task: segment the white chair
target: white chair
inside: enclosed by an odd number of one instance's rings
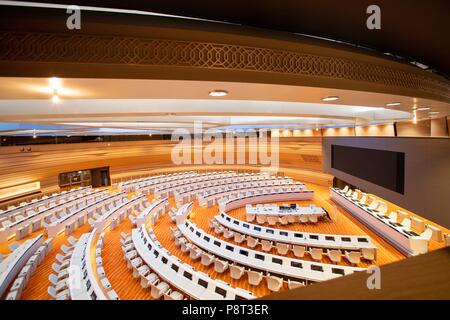
[[[293,280],[288,279],[288,289],[291,290],[301,287],[305,286],[304,285],[304,283],[296,281],[291,281]]]
[[[344,256],[345,254],[346,259],[352,264],[356,266],[357,265],[360,263],[361,259],[361,252],[357,251],[345,251]]]
[[[73,252],[73,248],[67,246],[63,244],[61,247],[61,249],[65,254],[69,254]]]
[[[375,256],[376,250],[375,248],[361,248],[362,258],[369,261],[373,261],[375,260]]]
[[[55,288],[51,286],[49,286],[47,291],[50,296],[55,300],[68,300],[70,295],[69,290],[65,290],[61,292],[57,292]]]
[[[8,248],[12,251],[13,251],[20,247],[20,243],[16,242],[14,242],[10,244],[9,243]]]
[[[268,216],[267,219],[268,224],[272,226],[277,224],[279,221],[279,220],[278,216]]]
[[[267,274],[266,279],[269,290],[276,292],[280,291],[280,290],[283,286],[283,279],[278,277]]]
[[[306,247],[298,245],[293,245],[292,250],[295,256],[301,258],[303,258],[306,251]]]
[[[360,199],[359,198],[359,203],[362,205],[366,205],[367,199],[368,197],[366,193],[362,193],[362,195]]]
[[[165,293],[164,296],[164,300],[183,300],[184,298],[183,294],[177,291],[169,291],[169,293]]]
[[[261,240],[262,250],[266,252],[267,252],[271,251],[273,246],[271,241],[265,240]]]
[[[444,235],[445,245],[446,247],[450,246],[450,234],[446,234]]]
[[[234,235],[234,242],[235,242],[239,244],[245,241],[246,239],[245,235],[241,234],[237,232],[235,232]]]
[[[342,256],[342,255],[341,251],[336,249],[332,249],[327,251],[327,255],[332,262],[337,264],[337,263],[341,262]]]
[[[248,277],[248,281],[250,285],[254,286],[258,286],[261,282],[263,278],[263,274],[264,273],[251,270],[246,270]]]
[[[193,246],[189,250],[189,255],[191,259],[195,260],[199,259],[203,251],[198,248]]]
[[[411,220],[411,229],[417,232],[418,233],[423,233],[425,230],[426,232],[426,227],[424,221],[421,219],[414,217],[411,216],[410,218]]]
[[[226,269],[227,271],[228,265],[229,265],[227,261],[223,261],[217,258],[214,261],[214,267],[215,271],[219,273],[223,273]]]
[[[321,261],[322,259],[323,253],[323,249],[321,248],[311,248],[309,251],[312,258],[313,259],[317,261]]]
[[[246,220],[247,222],[251,222],[255,220],[255,214],[246,214]]]
[[[232,264],[229,265],[231,278],[238,280],[242,277],[245,271],[245,269],[244,267],[240,267],[236,265]]]
[[[208,266],[212,264],[213,263],[215,258],[214,255],[209,254],[205,252],[202,252],[201,255],[201,264],[205,266]]]
[[[314,223],[314,224],[318,222],[318,215],[314,214],[310,214],[312,215],[309,215],[309,222]]]
[[[344,188],[345,189],[340,190],[343,192],[341,193],[347,193],[349,191],[349,187],[347,184]]]
[[[247,246],[251,248],[255,248],[258,244],[260,242],[256,239],[250,236],[247,236],[246,241],[247,239]]]
[[[56,256],[56,260],[61,264],[65,262],[66,260],[70,260],[71,256],[70,254],[66,255],[57,254]]]
[[[220,234],[222,234],[225,230],[226,229],[221,226],[219,225],[214,228],[215,233]]]
[[[377,199],[372,196],[369,196],[369,199],[371,199],[371,203],[369,205],[369,209],[376,210],[378,206],[379,203]]]
[[[288,244],[276,242],[276,247],[278,254],[285,255],[287,254],[290,249],[290,246]]]
[[[223,233],[223,237],[227,239],[229,239],[233,237],[234,236],[234,232],[230,230],[225,230]]]
[[[147,288],[152,284],[156,283],[159,279],[157,275],[155,273],[151,273],[145,276],[141,276],[141,280],[140,284],[142,288],[146,289]]]
[[[380,214],[385,215],[387,211],[387,204],[385,202],[379,201],[379,205],[377,209],[377,210]]]
[[[159,282],[156,286],[155,284],[150,284],[151,290],[151,296],[156,299],[158,299],[166,293],[168,293],[170,289],[170,287],[167,283],[162,281],[163,282]]]

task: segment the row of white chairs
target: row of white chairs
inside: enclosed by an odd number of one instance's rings
[[[375,250],[363,248],[359,251],[348,250],[330,249],[317,248],[298,245],[292,245],[280,242],[274,242],[242,234],[228,229],[219,224],[214,218],[209,221],[209,227],[214,230],[216,234],[222,235],[226,239],[231,239],[236,243],[240,244],[246,241],[246,245],[250,248],[255,248],[260,245],[262,250],[266,252],[271,252],[274,248],[279,255],[288,255],[291,251],[295,257],[302,258],[308,253],[312,259],[318,262],[322,261],[324,256],[327,256],[334,263],[339,263],[342,261],[342,257],[346,257],[347,261],[354,265],[358,265],[361,261],[362,258],[368,261],[375,261]]]
[[[130,235],[121,232],[121,243],[124,259],[126,260],[128,269],[132,269],[133,277],[136,279],[140,279],[141,286],[145,289],[150,288],[150,294],[155,299],[159,299],[163,297],[164,300],[186,300],[183,294],[178,291],[172,289],[168,283],[160,279],[155,271],[151,269],[148,265],[144,263],[142,259],[138,254],[135,248]]]
[[[248,277],[248,283],[253,286],[258,286],[265,277],[268,289],[275,292],[282,290],[285,283],[287,284],[289,289],[294,289],[305,285],[305,282],[295,281],[288,279],[287,281],[280,277],[268,274],[264,275],[263,272],[257,271],[247,267],[242,266],[220,259],[215,256],[204,251],[188,241],[178,230],[172,228],[172,235],[173,239],[182,252],[188,254],[192,260],[201,260],[202,265],[209,266],[214,265],[214,270],[219,273],[222,273],[229,269],[231,278],[237,280],[241,279],[246,273]]]
[[[347,185],[342,190],[338,190],[341,194],[362,206],[381,215],[386,216],[391,224],[401,226],[406,230],[415,232],[423,238],[428,240],[432,239],[439,242],[443,242],[442,232],[439,228],[432,226],[434,225],[427,224],[421,219],[410,215],[402,210],[390,211],[388,214],[388,208],[387,203],[363,192],[357,189],[353,190]]]
[[[52,249],[52,237],[43,242],[33,255],[29,258],[25,265],[20,271],[12,284],[6,297],[6,300],[18,300],[21,298],[23,291],[27,286],[29,282],[32,275],[33,275],[37,268]]]
[[[262,225],[266,223],[272,226],[277,224],[286,225],[296,223],[303,223],[301,224],[311,223],[316,224],[319,220],[319,215],[315,214],[290,215],[279,216],[273,215],[275,216],[270,216],[250,214],[246,214],[246,219],[248,222],[252,222],[256,220],[257,223]]]
[[[27,201],[20,201],[20,203],[11,204],[5,209],[0,209],[0,217],[8,217],[14,216],[17,214],[25,214],[26,211],[30,210],[43,209],[49,207],[50,203],[62,203],[66,201],[69,197],[73,197],[86,192],[92,188],[89,187],[85,187],[83,188],[73,189],[69,191],[56,192],[50,195],[45,195],[37,197]]]

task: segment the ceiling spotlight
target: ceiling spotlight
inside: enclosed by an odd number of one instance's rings
[[[386,106],[388,107],[393,106],[397,106],[401,104],[400,102],[390,102],[392,103],[387,103]]]
[[[337,96],[330,96],[322,98],[322,101],[334,101],[339,99],[339,97]]]
[[[423,111],[432,109],[429,107],[420,107],[416,109],[419,111]]]
[[[224,90],[213,90],[209,92],[209,95],[215,97],[222,97],[228,95],[228,91]]]

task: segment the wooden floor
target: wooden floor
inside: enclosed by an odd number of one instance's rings
[[[406,258],[398,251],[362,224],[341,208],[336,206],[329,198],[328,188],[310,184],[306,185],[315,191],[314,204],[323,207],[330,213],[331,221],[321,222],[316,225],[308,224],[309,225],[298,224],[290,226],[283,226],[279,225],[276,227],[307,232],[358,235],[369,235],[378,249],[377,264],[382,265]],[[141,288],[139,280],[132,277],[132,273],[126,266],[122,253],[120,239],[121,232],[130,233],[132,225],[127,219],[118,226],[114,231],[106,231],[102,256],[105,272],[113,288],[121,299],[151,299],[150,290]],[[171,238],[170,227],[175,227],[165,213],[153,228],[156,236],[162,245],[181,260],[192,265],[197,270],[204,272],[214,278],[220,279],[234,286],[249,290],[259,297],[271,294],[263,281],[257,288],[249,285],[245,276],[240,280],[231,279],[227,271],[222,274],[216,273],[213,267],[205,267],[198,261],[193,261],[176,246]],[[61,235],[54,239],[53,249],[38,268],[23,293],[22,299],[50,299],[46,288],[51,284],[48,280],[48,275],[53,272],[51,265],[56,261],[55,256],[60,250],[60,246],[66,242],[67,236]],[[190,219],[200,227],[220,238],[209,229],[208,220],[218,213],[217,205],[211,208],[200,207],[196,204],[191,215]],[[239,208],[228,213],[238,219],[245,220],[245,208]],[[76,231],[72,236],[79,237],[82,233],[90,231],[86,225]],[[443,247],[443,244],[432,241],[430,245],[431,250]],[[7,244],[0,244],[0,253],[8,253]],[[308,205],[313,201],[297,201],[302,205]],[[323,262],[331,263],[325,258]],[[174,205],[173,199],[168,200]],[[342,265],[347,265],[344,260]],[[368,264],[361,264],[362,267]]]

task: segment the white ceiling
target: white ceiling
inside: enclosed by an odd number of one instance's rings
[[[427,106],[430,110],[416,112],[419,119],[429,116],[429,111],[437,111],[439,116],[450,114],[450,105],[441,102],[417,98],[355,91],[308,87],[244,83],[193,81],[107,79],[59,79],[58,90],[60,102],[54,105],[51,100],[53,92],[49,78],[14,78],[0,78],[0,134],[29,134],[33,131],[38,133],[67,132],[74,134],[85,134],[92,131],[115,134],[142,134],[168,132],[177,128],[191,129],[194,122],[203,122],[203,128],[308,128],[318,126],[338,126],[360,124],[371,124],[412,120],[412,106],[420,107]],[[228,90],[229,94],[225,97],[211,97],[207,94],[214,89]],[[322,97],[339,95],[340,99],[331,103],[323,103]],[[391,102],[401,102],[400,106],[388,107],[384,105]]]

